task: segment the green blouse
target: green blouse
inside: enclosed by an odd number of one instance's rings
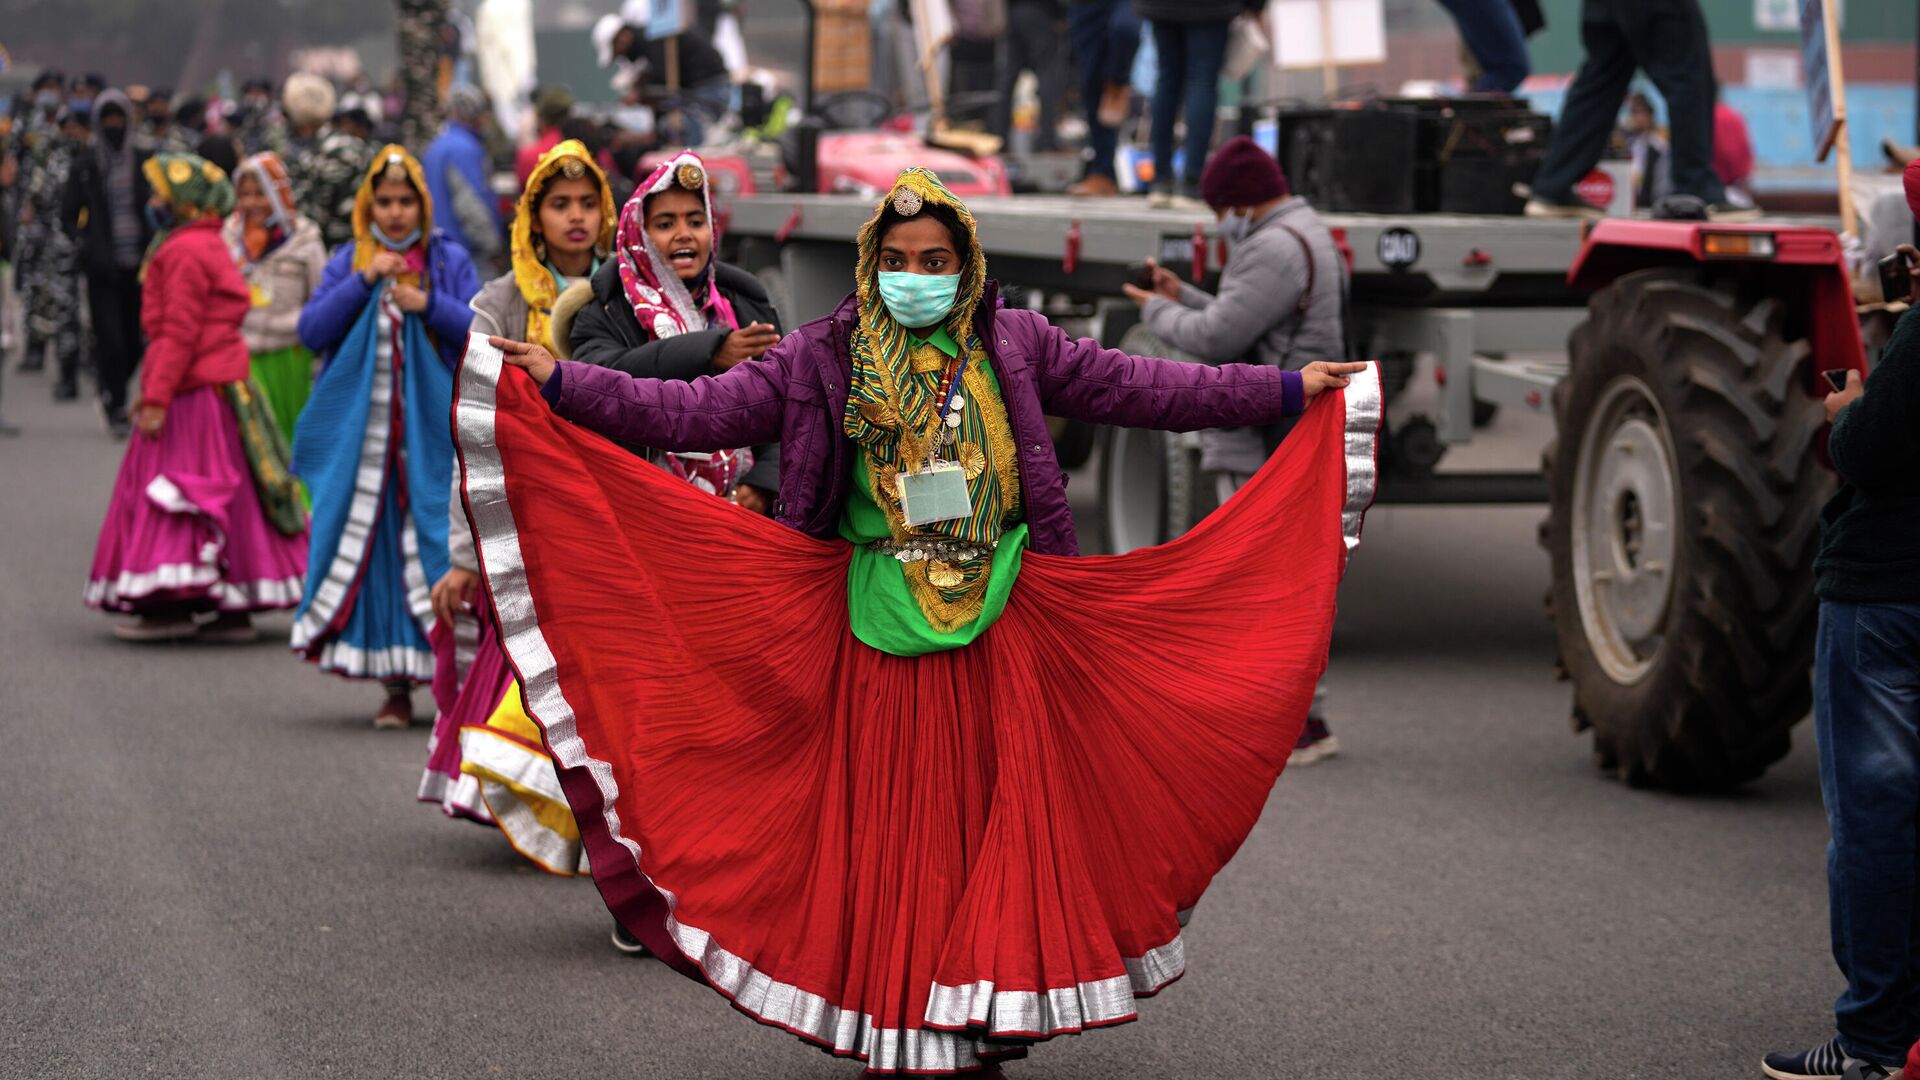
[[[873,501],[871,480],[865,454],[856,453],[852,467],[850,491],[839,525],[840,535],[854,545],[848,573],[848,604],[851,629],[858,639],[877,650],[900,656],[915,656],[965,646],[979,637],[998,619],[1008,602],[1028,538],[1028,527],[1023,521],[1004,532],[991,556],[982,612],[972,622],[943,632],[931,626],[908,587],[902,563],[892,555],[872,550],[866,545],[892,537],[886,512]],[[953,357],[960,349],[943,328],[927,339],[914,341],[915,348],[929,343]],[[997,395],[1001,386],[990,365],[980,364]],[[990,472],[969,483],[975,485],[994,482]]]

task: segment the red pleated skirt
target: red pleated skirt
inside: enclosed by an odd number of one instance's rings
[[[1135,1002],[1182,975],[1184,919],[1254,825],[1296,739],[1326,660],[1337,586],[1371,494],[1381,397],[1373,370],[1316,402],[1268,465],[1223,508],[1178,542],[1121,556],[1069,558],[1028,552],[1003,618],[970,647],[911,659],[879,653],[848,631],[846,543],[817,540],[712,498],[551,413],[525,374],[470,356],[456,408],[465,489],[508,652],[561,771],[597,883],[615,916],[669,963],[708,982],[748,1014],[885,1073],[945,1074],[973,1070],[1052,1036],[1135,1019]]]

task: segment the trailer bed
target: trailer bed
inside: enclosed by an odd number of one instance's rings
[[[1581,243],[1582,225],[1578,221],[1533,219],[1515,216],[1427,214],[1322,214],[1329,227],[1342,232],[1353,251],[1355,276],[1424,276],[1446,292],[1483,292],[1501,275],[1564,275]],[[1074,264],[1074,271],[1104,278],[1153,256],[1183,269],[1191,261],[1195,228],[1212,241],[1214,216],[1204,209],[1151,209],[1142,198],[1078,198],[1042,195],[972,198],[968,202],[991,260],[1039,264]],[[873,200],[849,195],[767,195],[738,197],[732,204],[729,232],[735,238],[848,244],[872,212]],[[1069,237],[1078,229],[1078,256],[1069,261]],[[1209,253],[1209,265],[1217,270],[1217,253]]]

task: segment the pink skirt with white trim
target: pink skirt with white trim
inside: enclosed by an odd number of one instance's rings
[[[296,607],[302,595],[308,548],[306,533],[288,537],[274,527],[259,502],[234,417],[218,386],[203,386],[175,397],[159,436],[130,438],[98,540],[83,601],[90,607],[125,613],[207,610],[242,612]]]

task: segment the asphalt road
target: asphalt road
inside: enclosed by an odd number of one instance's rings
[[[427,732],[373,732],[377,690],[316,675],[285,652],[281,617],[270,640],[246,648],[124,646],[78,599],[120,452],[86,406],[51,406],[43,380],[7,374],[7,411],[28,430],[0,447],[0,1077],[304,1077],[831,1078],[857,1071],[735,1013],[713,992],[607,947],[608,918],[592,886],[534,873],[496,835],[413,802]],[[1404,509],[1374,512],[1344,591],[1329,686],[1343,756],[1284,776],[1261,824],[1203,901],[1188,932],[1189,976],[1143,1007],[1141,1022],[1047,1045],[1009,1072],[1017,1078],[1718,1078],[1756,1075],[1763,1050],[1825,1038],[1837,979],[1826,950],[1822,819],[1809,729],[1801,727],[1793,755],[1746,791],[1724,798],[1677,798],[1628,790],[1596,773],[1566,724],[1569,690],[1552,680],[1535,509]],[[1525,460],[1540,429],[1503,417],[1488,445]]]

